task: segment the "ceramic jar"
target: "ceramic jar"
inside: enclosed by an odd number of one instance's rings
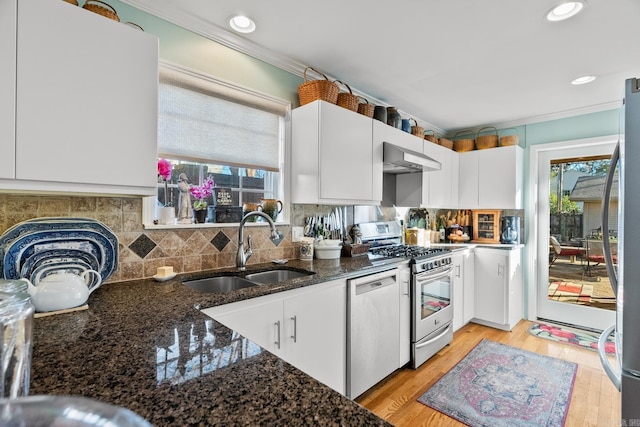
[[[387,107],[387,124],[398,129],[401,129],[402,121],[402,120],[401,116],[396,107]]]
[[[374,110],[374,114],[373,118],[384,123],[387,123],[387,108],[383,106],[375,106]]]

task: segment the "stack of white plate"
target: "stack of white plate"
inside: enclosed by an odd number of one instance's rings
[[[94,219],[84,218],[52,217],[31,219],[15,225],[0,236],[0,268],[5,279],[27,278],[34,284],[51,273],[64,272],[79,274],[88,269],[99,271],[103,282],[117,269],[118,251],[118,241],[116,235],[104,224]],[[97,276],[90,275],[92,281],[97,282]],[[96,283],[89,283],[89,288]]]

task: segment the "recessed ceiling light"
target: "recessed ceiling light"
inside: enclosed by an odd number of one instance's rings
[[[553,22],[561,21],[569,18],[577,14],[585,7],[586,1],[582,0],[580,1],[571,1],[563,2],[558,5],[549,11],[546,16],[546,20]]]
[[[588,76],[582,76],[575,79],[570,83],[573,85],[580,85],[589,83],[594,81],[597,77],[590,75]]]
[[[238,32],[245,33],[250,33],[256,30],[256,26],[255,22],[246,16],[240,15],[233,17],[229,20],[229,24],[231,28]]]

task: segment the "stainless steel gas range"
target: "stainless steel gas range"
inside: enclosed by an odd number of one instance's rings
[[[453,274],[451,251],[445,248],[434,248],[401,244],[401,229],[398,223],[392,221],[359,224],[363,242],[372,244],[368,257],[373,262],[394,259],[408,259],[411,270],[410,288],[411,292],[411,365],[414,370],[453,340],[453,317],[452,296]]]

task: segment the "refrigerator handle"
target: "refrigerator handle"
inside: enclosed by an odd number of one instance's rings
[[[598,352],[600,360],[604,370],[616,388],[620,391],[621,389],[621,374],[619,370],[617,373],[611,365],[609,360],[606,354],[605,347],[608,338],[611,333],[614,332],[616,325],[614,324],[607,328],[600,336],[598,343]],[[620,361],[620,349],[616,348],[616,352],[617,362],[618,366],[621,366]]]
[[[603,252],[604,252],[605,264],[612,288],[617,298],[618,296],[618,287],[617,274],[613,264],[613,259],[609,242],[609,232],[608,228],[609,210],[612,184],[614,179],[615,170],[619,160],[619,154],[620,144],[618,141],[612,154],[604,189],[601,214],[602,226]]]

